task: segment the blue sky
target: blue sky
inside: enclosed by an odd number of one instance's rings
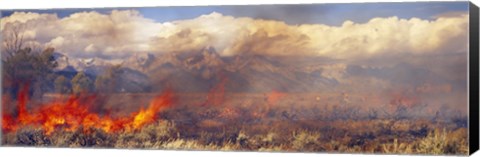
[[[416,17],[424,19],[432,19],[433,16],[448,12],[468,11],[468,2],[405,2],[403,3],[354,3],[334,4],[294,5],[261,5],[239,6],[201,6],[179,7],[157,7],[135,8],[114,8],[118,10],[129,9],[138,10],[143,16],[154,20],[158,22],[162,22],[194,18],[204,14],[208,14],[212,12],[216,12],[237,17],[247,17],[278,20],[284,21],[289,24],[302,24],[309,23],[311,24],[318,23],[330,25],[341,25],[345,20],[349,20],[361,23],[366,22],[370,19],[376,17],[384,17],[397,16],[401,18],[409,18]],[[55,13],[60,17],[68,16],[73,13],[84,11],[96,11],[102,13],[109,13],[113,8],[108,8],[104,9],[61,9],[39,10],[16,10],[19,11],[28,11],[42,13]],[[13,11],[3,11],[3,16],[7,16],[13,13]]]

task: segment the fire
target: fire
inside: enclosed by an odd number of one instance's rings
[[[217,106],[223,104],[225,100],[225,86],[228,80],[226,77],[221,77],[221,81],[212,88],[209,92],[207,96],[207,98],[203,106],[208,105],[213,105]]]
[[[14,131],[23,126],[27,125],[40,126],[48,136],[58,128],[61,128],[66,131],[74,131],[80,128],[84,128],[85,131],[90,128],[100,129],[109,133],[123,130],[124,131],[134,131],[139,129],[148,124],[155,122],[157,113],[165,109],[171,105],[173,95],[169,90],[156,97],[152,100],[147,108],[133,113],[129,116],[123,117],[112,117],[108,115],[102,115],[90,111],[89,108],[95,99],[95,96],[72,96],[66,101],[59,101],[43,105],[39,109],[32,113],[29,113],[26,108],[26,105],[28,101],[28,86],[25,86],[18,94],[18,103],[17,101],[18,114],[16,118],[9,115],[4,115],[2,119],[2,130],[7,131]]]
[[[279,100],[287,95],[286,93],[281,92],[273,90],[269,95],[268,93],[267,100],[268,105],[272,106],[276,104],[278,101]]]
[[[403,106],[408,108],[412,107],[416,105],[419,105],[421,101],[418,97],[413,95],[413,94],[408,95],[404,92],[400,93],[395,93],[392,95],[392,99],[390,100],[390,104],[393,105],[398,105]]]
[[[20,91],[18,95],[18,118],[20,122],[20,123],[25,124],[29,121],[30,121],[32,117],[29,116],[26,109],[26,103],[28,99],[28,85],[25,85]]]
[[[148,108],[145,111],[143,108],[134,116],[133,123],[133,129],[137,129],[141,127],[146,124],[152,123],[156,118],[156,113],[162,110],[170,105],[172,96],[171,92],[166,92],[166,93],[162,95],[159,97],[154,98],[151,102]]]
[[[281,92],[274,90],[272,90],[269,94],[265,93],[264,100],[266,103],[266,104],[263,109],[262,109],[258,112],[252,112],[252,117],[254,117],[257,119],[262,119],[266,117],[267,117],[267,115],[278,102],[280,100],[286,96],[287,96],[287,93]]]
[[[13,117],[12,117],[8,115],[3,115],[2,122],[2,129],[6,131],[12,131],[17,129],[16,125],[14,124]]]
[[[225,120],[233,120],[238,118],[241,117],[240,111],[236,108],[232,107],[226,107],[219,113],[218,117]]]

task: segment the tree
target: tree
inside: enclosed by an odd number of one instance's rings
[[[92,84],[92,82],[84,72],[79,72],[71,81],[73,93],[78,94],[84,92],[88,92],[91,90],[93,82]]]
[[[70,92],[69,83],[68,79],[66,77],[62,76],[59,76],[55,79],[54,84],[55,88],[55,92],[60,93],[68,93]]]
[[[51,85],[50,84],[54,77],[53,70],[58,64],[53,56],[54,48],[48,48],[40,52],[32,52],[32,49],[28,48],[24,48],[17,51],[13,56],[9,57],[4,61],[2,66],[3,74],[2,76],[4,81],[2,85],[5,88],[9,88],[4,90],[11,93],[12,95],[16,95],[18,89],[27,84],[30,84],[32,89],[34,89],[29,91],[35,93],[34,97],[39,97],[43,95],[44,92],[48,90]]]
[[[5,25],[3,32],[2,30],[3,40],[1,49],[2,51],[2,91],[15,97],[19,89],[26,85],[30,85],[29,88],[30,95],[34,95],[36,98],[42,96],[45,91],[49,90],[51,86],[50,82],[54,79],[53,69],[58,65],[53,56],[54,50],[53,48],[43,48],[37,44],[27,44],[30,43],[36,43],[32,40],[26,41],[23,34],[26,25],[21,25],[17,23],[9,23]]]
[[[2,58],[8,59],[8,58],[12,57],[22,50],[26,48],[28,48],[33,52],[40,52],[42,51],[44,47],[40,44],[33,38],[26,38],[24,37],[24,33],[27,27],[27,25],[21,23],[15,22],[11,23],[6,23],[2,32],[1,31],[3,39],[1,50],[2,54]]]
[[[117,65],[109,68],[104,72],[104,74],[97,76],[97,77],[94,84],[95,86],[96,91],[101,92],[115,92],[115,89],[118,75],[119,71],[120,73],[121,65]]]
[[[25,25],[21,25],[17,23],[10,23],[5,25],[4,31],[2,31],[2,35],[4,39],[4,40],[2,44],[2,50],[4,53],[4,57],[6,58],[14,56],[14,54],[23,49],[24,43],[25,43],[24,39],[23,30],[25,29]]]
[[[110,78],[106,77],[108,76],[101,75],[99,76],[97,76],[94,84],[96,91],[101,92],[108,92],[109,90],[107,89]]]

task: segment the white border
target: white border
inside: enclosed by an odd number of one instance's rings
[[[198,0],[174,0],[176,1],[132,0],[43,0],[0,0],[0,9],[6,10],[15,9],[39,9],[62,8],[97,8],[106,7],[110,8],[115,7],[141,7],[164,6],[192,6],[197,5],[201,6],[210,5],[235,5],[258,4],[300,4],[323,3],[349,3],[353,2],[357,3],[372,2],[415,2],[420,0],[395,0],[391,1],[385,0],[350,0],[346,1],[326,0],[263,0],[230,0],[220,1]],[[304,157],[323,156],[341,156],[345,157],[358,156],[388,156],[386,155],[366,155],[336,154],[314,153],[270,153],[248,152],[220,152],[198,151],[177,151],[153,150],[100,149],[58,148],[33,148],[11,147],[0,147],[0,152],[1,156],[26,156],[31,157],[50,156],[48,157],[57,156],[82,157],[93,156],[136,156],[140,157],[147,156],[189,156],[222,157],[226,156],[231,157],[255,156],[268,157],[287,157],[300,156]],[[480,6],[480,0],[471,0],[478,6]],[[480,157],[480,153],[478,152],[472,156]],[[405,156],[403,155],[387,155],[392,157],[399,156]],[[437,1],[449,1],[447,0],[434,0]]]

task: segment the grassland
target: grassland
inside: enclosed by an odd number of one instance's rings
[[[459,115],[441,116],[447,111],[430,110],[428,105],[416,105],[406,106],[401,104],[393,105],[362,106],[354,103],[350,104],[330,102],[326,103],[318,100],[328,100],[329,98],[308,97],[282,98],[274,105],[268,104],[264,97],[258,95],[248,99],[240,99],[230,95],[230,104],[215,106],[208,106],[196,105],[196,99],[186,99],[176,103],[181,105],[176,105],[157,114],[158,118],[155,122],[133,132],[123,131],[112,133],[107,133],[100,129],[88,128],[80,128],[74,131],[66,131],[59,125],[53,134],[47,136],[39,126],[25,126],[14,132],[4,132],[2,138],[2,144],[12,146],[84,147],[107,148],[153,149],[221,150],[226,151],[263,151],[364,153],[415,154],[445,154],[466,155],[468,151],[468,138],[467,117]],[[113,108],[111,105],[103,108]],[[197,99],[203,97],[196,95]],[[429,116],[419,116],[423,114]]]

